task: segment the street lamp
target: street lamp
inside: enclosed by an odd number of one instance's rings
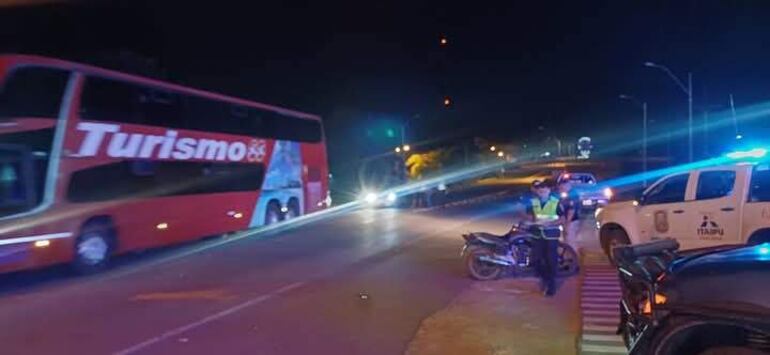
[[[406,144],[408,145],[403,145],[402,150],[405,152],[409,152],[411,149],[410,145]]]
[[[688,156],[689,162],[693,162],[693,102],[692,79],[692,73],[688,71],[688,82],[687,87],[668,67],[652,62],[645,62],[643,66],[660,69],[665,72],[679,87],[688,97]]]
[[[496,150],[496,146],[490,146],[490,151],[494,152]]]
[[[497,156],[502,158],[504,156],[504,152],[503,151],[499,151],[497,154]]]
[[[396,153],[400,153],[401,151],[401,147],[396,147],[395,150]]]
[[[640,106],[641,106],[643,115],[642,120],[642,124],[643,128],[642,133],[642,156],[643,172],[645,177],[643,181],[643,186],[646,187],[647,185],[647,181],[646,176],[647,168],[647,102],[641,102],[634,97],[629,95],[621,94],[618,99],[624,100],[628,100]]]

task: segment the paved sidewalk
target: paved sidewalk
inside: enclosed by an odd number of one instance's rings
[[[489,282],[477,282],[461,294],[446,308],[436,313],[423,321],[415,337],[407,349],[406,354],[413,355],[468,355],[559,354],[575,354],[577,337],[579,330],[578,277],[573,277],[563,281],[555,298],[545,298],[539,290],[539,282],[533,278],[514,279],[510,278]]]

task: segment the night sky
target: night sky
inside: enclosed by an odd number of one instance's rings
[[[617,98],[622,92],[649,101],[651,118],[657,122],[685,119],[686,98],[664,73],[641,66],[646,60],[665,64],[685,80],[687,71],[693,71],[696,108],[725,109],[731,93],[739,106],[766,101],[770,96],[770,44],[770,3],[763,1],[724,2],[698,1],[564,1],[508,1],[493,5],[480,2],[359,2],[342,3],[314,2],[255,2],[244,5],[218,1],[201,3],[148,1],[93,2],[0,8],[0,49],[5,52],[37,53],[94,63],[124,70],[143,71],[114,61],[114,52],[129,52],[153,61],[158,76],[192,86],[320,114],[327,121],[327,131],[357,124],[374,114],[410,121],[412,138],[421,140],[478,135],[505,141],[528,136],[540,125],[550,134],[571,138],[583,135],[605,138],[607,144],[621,132],[638,127],[639,110]],[[437,43],[442,34],[448,37],[449,46],[441,49]],[[455,102],[449,110],[441,105],[446,94]]]

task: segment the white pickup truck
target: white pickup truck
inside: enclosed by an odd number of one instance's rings
[[[665,176],[654,183],[644,191],[638,201],[614,202],[596,212],[601,246],[609,256],[614,245],[635,244],[668,237],[677,239],[684,249],[697,248],[725,244],[754,244],[770,242],[770,164],[763,162],[751,164],[742,163],[698,169]]]

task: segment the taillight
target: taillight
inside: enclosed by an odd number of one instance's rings
[[[647,314],[651,314],[652,310],[652,308],[651,303],[649,299],[647,299],[643,301],[642,313]],[[655,299],[655,305],[664,304],[668,301],[665,295],[656,293],[654,297]]]

